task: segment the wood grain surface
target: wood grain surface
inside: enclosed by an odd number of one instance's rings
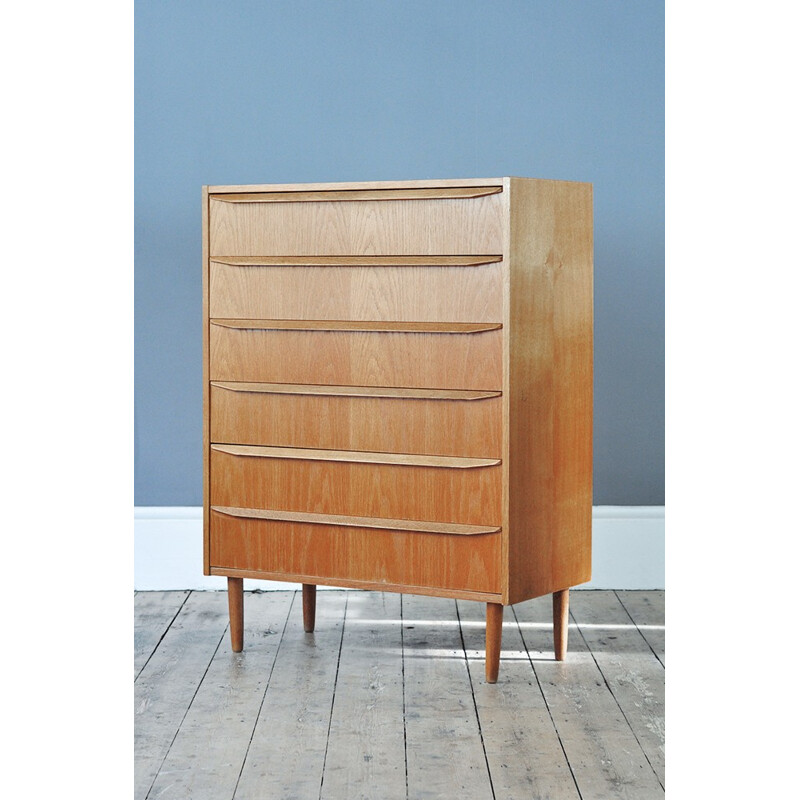
[[[203,459],[203,573],[209,575],[209,506],[208,495],[209,485],[208,462],[208,448],[210,441],[210,419],[209,326],[210,289],[209,272],[209,196],[208,187],[203,187],[201,197],[202,251],[201,277],[202,291],[202,367],[203,414],[202,429]]]
[[[498,330],[480,333],[437,334],[433,333],[385,333],[338,331],[274,330],[242,330],[212,325],[210,331],[210,379],[217,381],[237,381],[389,386],[500,390],[502,382],[502,332]]]
[[[231,391],[247,393],[305,395],[343,397],[361,397],[428,400],[480,400],[501,396],[501,391],[474,390],[428,389],[419,389],[399,387],[350,386],[301,384],[232,382],[213,381],[210,385]]]
[[[501,526],[501,471],[499,466],[486,466],[468,469],[449,467],[284,458],[266,458],[211,449],[211,501],[214,505],[374,517],[383,517],[480,525]]]
[[[375,585],[386,584],[491,592],[499,592],[500,533],[470,536],[416,533],[236,518],[211,510],[211,542],[212,566],[222,569],[307,576],[306,583],[325,583],[326,577],[367,582]]]
[[[501,186],[458,187],[391,189],[372,189],[332,191],[273,191],[246,193],[215,194],[214,199],[221,202],[238,203],[254,203],[349,202],[371,200],[380,201],[450,199],[475,198],[502,192]]]
[[[501,323],[495,322],[470,323],[462,322],[424,322],[357,320],[316,320],[270,319],[214,318],[210,319],[211,327],[220,327],[238,330],[338,332],[404,333],[415,334],[423,333],[446,334],[465,334],[486,332],[502,328]]]
[[[354,255],[342,256],[332,256],[307,254],[300,256],[216,256],[210,263],[244,267],[276,266],[335,267],[372,266],[384,267],[401,266],[443,267],[450,266],[460,267],[484,265],[502,261],[502,255],[443,255],[425,256],[403,255],[373,256]]]
[[[459,456],[450,456],[401,454],[389,452],[371,452],[314,448],[296,448],[212,443],[211,450],[241,456],[296,460],[342,462],[459,469],[472,469],[499,465],[500,459],[467,458]]]
[[[206,572],[237,577],[292,576],[310,584],[324,583],[478,597],[506,605],[564,590],[588,580],[591,574],[592,360],[592,190],[589,184],[506,177],[502,179],[209,187],[204,192],[204,408]],[[209,512],[211,502],[217,507],[264,512],[485,527],[498,532],[473,536],[374,529],[299,519],[269,519]]]
[[[210,228],[210,256],[302,255],[311,254],[338,255],[464,255],[497,254],[502,252],[502,192],[476,198],[452,199],[366,200],[347,202],[223,202],[211,195]]]
[[[241,267],[217,259],[210,262],[211,302],[211,317],[279,319],[498,322],[502,317],[502,268],[493,256],[465,259],[478,265],[443,265],[447,256],[424,259],[436,263],[431,266],[400,265],[394,266],[376,265],[373,257],[360,264],[352,256],[341,266],[318,265],[286,267],[287,256],[276,259],[282,263]],[[387,260],[394,263],[412,260],[395,257]],[[315,264],[322,259],[300,258]],[[255,261],[268,261],[265,256]]]
[[[421,598],[376,591],[319,591],[314,635],[304,632],[300,591],[245,592],[244,653],[232,653],[227,635],[224,593],[138,592],[135,607],[137,641],[152,643],[135,685],[134,799],[246,800],[255,797],[402,800],[407,797],[549,800],[587,799],[646,800],[664,797],[664,671],[642,635],[663,627],[664,592],[574,591],[571,658],[566,664],[553,661],[549,596],[505,609],[500,676],[493,686],[485,682],[485,603]]]
[[[294,191],[333,191],[419,188],[476,187],[491,186],[503,188],[504,178],[486,178],[418,180],[366,181],[332,182],[231,185],[215,185],[204,187],[212,194],[248,193]]]
[[[466,392],[466,399],[454,390],[387,389],[383,387],[311,386],[279,384],[274,390],[261,391],[276,384],[216,383],[211,384],[211,439],[215,442],[407,453],[450,455],[483,458],[499,458],[502,452],[501,399],[498,392]]]
[[[313,512],[222,506],[212,505],[211,509],[219,514],[246,519],[254,519],[284,522],[297,522],[306,524],[327,525],[397,531],[431,533],[450,535],[480,535],[498,533],[501,529],[496,526],[469,525],[450,522],[439,522],[418,520],[326,514]]]
[[[508,313],[505,330],[507,344],[506,401],[508,405],[508,518],[503,525],[507,533],[508,600],[509,604],[583,583],[591,577],[592,435],[592,192],[589,184],[511,179],[509,191],[504,194],[510,204],[510,240],[508,256]]]
[[[247,592],[247,623],[244,636],[244,654],[233,654],[228,638],[224,636],[209,658],[190,642],[182,655],[203,677],[176,731],[171,731],[167,755],[161,763],[157,777],[147,793],[134,793],[135,800],[145,800],[146,795],[151,798],[205,800],[233,798],[260,708],[260,703],[270,682],[294,593],[286,592],[261,595]],[[150,718],[156,718],[166,710],[154,697],[155,703],[150,710]],[[192,625],[192,617],[176,619],[177,625]],[[225,600],[219,593],[203,592],[219,601]],[[186,680],[186,671],[178,668],[176,678]],[[150,723],[137,719],[137,727],[145,728]],[[169,676],[165,676],[168,691],[172,689]]]
[[[573,773],[575,783],[582,798],[613,798],[622,800],[659,800],[664,797],[664,789],[609,686],[613,676],[604,674],[595,655],[583,637],[573,629],[568,660],[564,662],[555,661],[552,656],[552,611],[549,597],[540,597],[514,606],[514,611],[531,664]],[[636,668],[632,662],[629,676],[632,681],[639,680]],[[585,592],[588,598],[601,597],[605,592]]]

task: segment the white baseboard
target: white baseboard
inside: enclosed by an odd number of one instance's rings
[[[579,588],[594,589],[663,589],[665,584],[665,511],[663,506],[595,506],[593,510],[593,579]],[[135,590],[216,590],[226,588],[225,578],[202,575],[202,507],[134,507]],[[245,589],[269,590],[299,588],[299,584],[254,580],[244,580]]]

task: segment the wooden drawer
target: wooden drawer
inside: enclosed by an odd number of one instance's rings
[[[239,570],[295,580],[322,579],[391,585],[412,590],[414,586],[491,593],[500,593],[501,538],[498,532],[467,535],[370,528],[234,516],[230,512],[222,513],[212,508],[210,512],[210,565],[212,570]],[[236,515],[248,512],[243,509],[231,511]]]
[[[333,256],[221,257],[210,260],[210,317],[280,319],[496,322],[503,319],[502,286],[503,266],[499,256],[398,256],[386,257],[364,256],[337,257]]]
[[[500,325],[493,323],[331,323],[281,320],[216,320],[210,324],[210,380],[231,381],[435,388],[502,390],[502,342]]]
[[[414,456],[393,454],[234,445],[212,445],[210,457],[210,504],[219,506],[428,521],[471,525],[500,526],[502,515],[501,490],[502,470],[497,459],[473,459],[438,456]]]
[[[482,458],[500,458],[502,449],[502,399],[499,392],[451,390],[392,389],[373,387],[326,386],[229,382],[211,384],[210,397],[211,441],[226,443],[463,456]]]
[[[503,207],[501,186],[488,187],[355,191],[281,192],[211,194],[209,205],[209,243],[211,256],[320,255],[426,255],[495,254],[503,252]]]

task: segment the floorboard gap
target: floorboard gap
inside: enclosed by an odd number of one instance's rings
[[[232,797],[235,798],[244,768],[261,714],[274,669],[277,662],[280,649],[286,631],[293,606],[296,601],[298,592],[295,591],[291,601],[281,634],[281,638],[276,649],[263,694],[256,714],[254,720],[253,728],[251,732],[247,747],[244,754]]]
[[[465,664],[471,692],[481,744],[483,751],[492,797],[492,800],[495,800],[496,797],[484,739],[472,678],[471,672],[469,668],[468,658],[464,640],[460,614],[457,601],[454,600],[459,627],[459,632]]]
[[[629,611],[623,600],[619,596],[619,595],[615,589],[614,594],[628,617],[639,632],[640,634],[658,662],[663,666],[664,666],[659,655],[655,650],[649,640],[642,634],[641,630]]]
[[[594,653],[585,638],[576,619],[570,611],[570,617],[578,634],[583,641],[586,648],[596,666],[609,693],[613,699],[639,747],[661,788],[665,789],[654,767],[640,741],[629,719],[616,696],[600,664],[597,660]]]
[[[144,670],[147,665],[154,655],[176,618],[183,608],[192,592],[191,591],[186,594],[183,601],[165,628],[155,646],[135,677],[134,684]]]
[[[532,657],[528,648],[528,644],[524,636],[520,636],[533,672],[537,685],[542,696],[543,702],[549,716],[569,770],[579,797],[583,800],[583,796],[580,789],[573,767],[570,761],[560,733],[540,681],[534,665]],[[511,608],[516,623],[519,628],[519,621],[516,615],[516,612],[512,604]]]
[[[167,748],[158,770],[156,771],[144,800],[150,800],[150,795],[164,764],[169,756],[170,752],[196,697],[221,644],[228,631],[228,626],[226,626],[206,666],[189,703],[181,718],[181,722],[177,727],[168,747]]]
[[[336,696],[336,690],[338,679],[345,628],[347,623],[347,610],[349,602],[349,591],[345,597],[345,606],[343,614],[342,627],[338,652],[331,703],[325,749],[321,773],[320,789],[319,798],[321,800],[325,777],[325,769],[330,738],[330,733],[333,717],[333,712]]]
[[[401,627],[400,631],[401,637],[401,665],[402,687],[403,713],[404,760],[405,778],[405,786],[406,800],[409,800],[408,771],[407,725],[406,714],[406,697],[405,674],[405,661],[404,622],[403,597],[401,593],[400,598],[400,613]]]

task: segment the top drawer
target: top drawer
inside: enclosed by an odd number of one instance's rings
[[[496,254],[503,253],[501,186],[425,189],[400,189],[212,194],[209,203],[210,256],[306,255],[311,254],[349,255],[415,255]]]

